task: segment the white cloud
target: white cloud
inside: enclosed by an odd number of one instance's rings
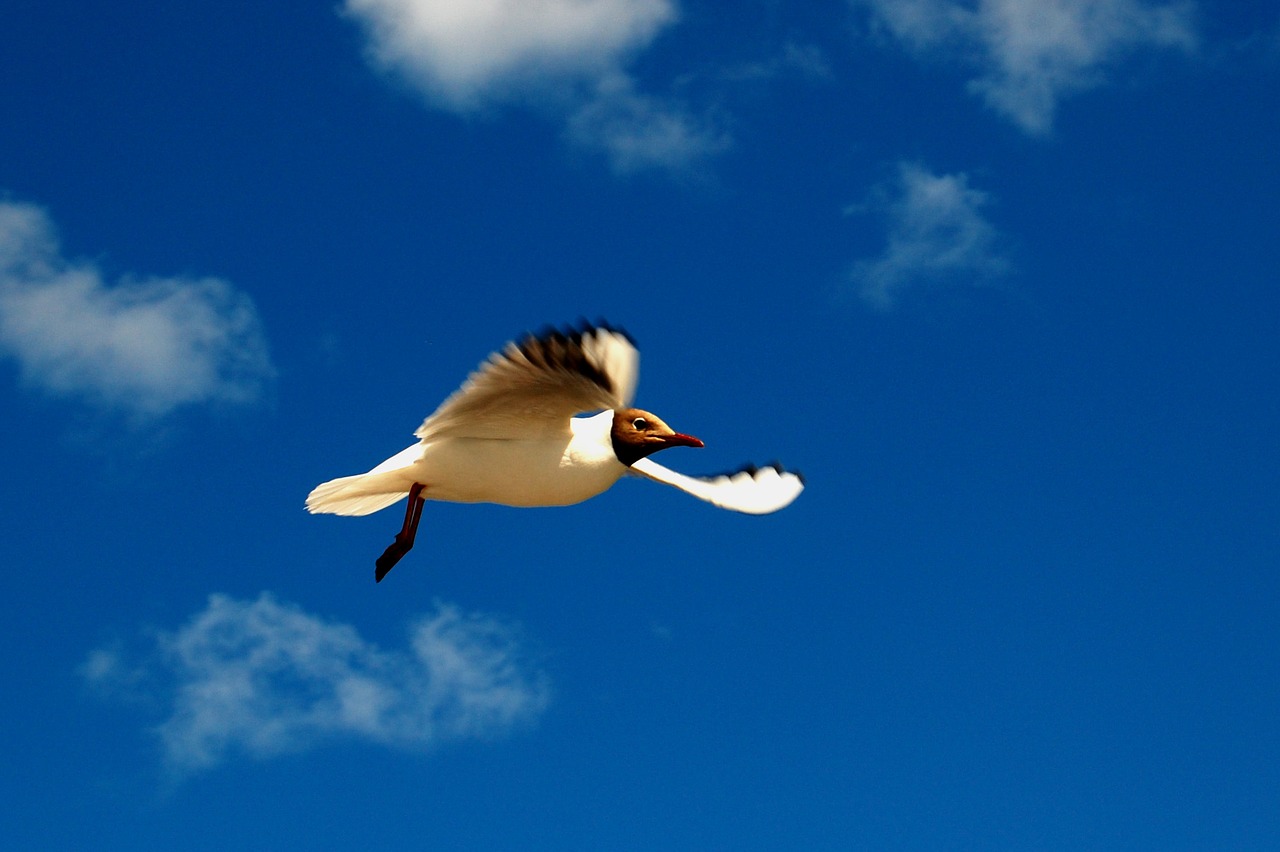
[[[969,90],[981,96],[991,108],[1005,115],[1030,134],[1046,133],[1051,127],[1057,103],[1063,97],[1101,84],[1106,69],[1125,56],[1143,47],[1192,49],[1196,42],[1191,3],[1183,0],[1158,7],[1142,0],[978,0],[977,4],[945,0],[853,0],[870,8],[878,24],[920,54],[936,50],[975,57],[983,71],[969,83]]]
[[[185,404],[212,402],[243,402],[256,398],[273,371],[254,303],[223,280],[176,278],[125,279],[109,287],[94,264],[70,262],[62,256],[52,222],[41,208],[27,204],[0,201],[0,354],[15,358],[25,381],[55,395],[79,397],[104,407],[142,417],[157,417]]]
[[[971,187],[965,174],[935,175],[917,164],[901,164],[897,181],[888,198],[878,205],[887,217],[889,229],[886,249],[877,259],[857,263],[851,276],[862,297],[877,307],[889,308],[905,288],[920,283],[944,283],[958,280],[979,281],[1005,274],[1010,268],[1009,262],[998,250],[999,234],[980,211],[989,201],[987,194]]]
[[[669,99],[638,93],[625,68],[630,59],[678,17],[675,0],[347,0],[344,11],[362,24],[369,38],[369,53],[374,64],[405,79],[438,107],[464,113],[505,103],[533,104],[566,120],[566,138],[585,149],[604,153],[618,173],[651,168],[681,170],[727,146],[727,137],[706,118],[693,117],[685,107]]]
[[[627,173],[653,167],[679,171],[726,149],[731,143],[727,134],[719,130],[709,121],[696,118],[671,102],[637,93],[627,77],[620,75],[601,81],[592,100],[586,101],[569,119],[565,132],[573,142],[585,148],[597,150],[606,154],[615,172]]]
[[[303,750],[336,738],[359,738],[389,747],[420,750],[451,740],[494,737],[537,717],[550,701],[547,677],[524,663],[513,630],[495,619],[443,605],[411,625],[409,649],[389,652],[362,638],[352,626],[324,620],[264,594],[254,601],[240,601],[218,594],[178,632],[158,634],[155,651],[143,665],[126,663],[118,648],[99,649],[90,654],[79,672],[93,685],[136,699],[141,691],[167,709],[168,716],[156,729],[169,767],[181,773],[209,768],[238,753],[260,758]]]
[[[499,100],[560,84],[594,80],[617,69],[630,53],[648,44],[658,31],[677,17],[671,0],[346,0],[346,11],[365,25],[370,38],[370,53],[377,64],[405,76],[441,105],[458,110],[472,109],[489,100]]]

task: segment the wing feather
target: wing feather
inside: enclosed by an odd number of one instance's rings
[[[655,462],[650,458],[644,458],[631,465],[631,470],[638,475],[672,486],[700,499],[729,510],[751,514],[766,514],[778,511],[793,502],[805,487],[802,474],[786,470],[776,463],[760,468],[747,466],[737,471],[708,477],[690,477],[671,470]]]
[[[628,406],[637,384],[639,354],[629,334],[604,322],[593,324],[584,322],[575,328],[548,329],[508,344],[502,351],[492,354],[414,433],[425,441],[443,437],[499,438],[529,437],[567,432],[570,418],[580,413]]]

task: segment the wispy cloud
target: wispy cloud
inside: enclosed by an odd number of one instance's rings
[[[681,170],[724,147],[725,133],[715,130],[709,117],[695,118],[684,105],[663,97],[639,93],[625,69],[631,59],[679,16],[674,0],[347,0],[344,11],[366,29],[372,63],[408,81],[437,107],[464,113],[505,104],[534,104],[566,121],[566,138],[585,149],[604,153],[618,172],[651,168]]]
[[[362,739],[384,746],[419,751],[451,740],[494,737],[535,719],[550,701],[547,676],[524,661],[514,629],[491,617],[463,612],[443,603],[411,626],[407,650],[382,650],[349,625],[327,621],[264,593],[255,601],[242,601],[218,594],[180,630],[156,634],[154,648],[140,661],[130,661],[118,647],[94,650],[79,671],[94,686],[129,697],[146,697],[164,707],[167,717],[155,728],[169,768],[180,773],[210,768],[238,753],[258,758],[304,750],[336,738]]]
[[[981,71],[968,88],[1028,133],[1041,134],[1051,129],[1057,104],[1063,97],[1100,85],[1108,68],[1130,53],[1148,47],[1190,50],[1197,44],[1191,3],[1184,0],[1156,6],[1142,0],[978,0],[977,4],[945,0],[853,0],[854,4],[869,7],[875,23],[919,54],[938,52],[973,57]]]
[[[571,140],[585,148],[598,150],[606,154],[615,172],[627,173],[655,167],[678,172],[728,148],[731,143],[729,136],[707,119],[696,117],[674,102],[637,93],[627,77],[621,75],[601,81],[592,97],[569,117],[566,132]]]
[[[887,246],[881,256],[855,264],[851,277],[861,296],[874,306],[887,310],[904,290],[918,284],[983,281],[1007,273],[1011,265],[999,249],[1000,234],[981,212],[989,201],[987,194],[970,186],[966,174],[935,175],[921,165],[903,163],[895,183],[881,192],[873,206],[886,217],[888,228]]]
[[[254,399],[274,373],[256,309],[249,297],[218,278],[163,278],[125,279],[108,286],[96,265],[64,258],[52,222],[41,208],[28,204],[0,201],[0,353],[18,361],[24,381],[53,395],[75,397],[141,418],[157,417],[186,404],[217,402],[239,403]]]

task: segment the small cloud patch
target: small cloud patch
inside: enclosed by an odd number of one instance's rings
[[[854,0],[855,4],[868,7],[875,25],[919,55],[963,56],[980,71],[968,84],[969,90],[1029,134],[1045,134],[1051,129],[1058,102],[1064,97],[1101,85],[1106,71],[1131,54],[1148,47],[1189,51],[1197,44],[1192,6],[1188,1],[1157,5],[1141,0],[986,0],[974,3],[945,0]]]
[[[449,741],[499,736],[538,717],[550,701],[548,677],[525,660],[514,628],[490,616],[465,613],[445,603],[411,624],[407,649],[384,650],[362,637],[353,626],[325,620],[264,593],[255,600],[237,600],[217,593],[182,629],[158,633],[142,662],[130,661],[119,647],[92,650],[78,671],[92,685],[124,699],[144,698],[163,709],[164,718],[154,729],[169,768],[180,774],[211,768],[238,754],[259,758],[306,750],[336,739],[358,739],[397,749],[424,750]]]
[[[592,98],[584,103],[569,119],[566,132],[569,139],[583,148],[604,153],[616,173],[629,173],[651,168],[679,171],[724,151],[731,145],[730,137],[708,121],[694,116],[674,102],[637,93],[628,78],[621,75],[601,82]]]
[[[1011,264],[998,250],[999,233],[981,212],[989,200],[987,194],[970,186],[966,174],[935,175],[919,164],[900,164],[897,182],[885,192],[885,197],[875,205],[886,218],[888,225],[887,245],[881,256],[855,264],[851,277],[861,296],[877,308],[890,309],[904,290],[918,285],[984,281],[1008,273]]]
[[[52,395],[77,398],[106,409],[145,419],[160,417],[182,406],[205,403],[244,403],[256,399],[274,374],[261,324],[251,298],[217,278],[128,278],[109,285],[93,263],[68,261],[61,253],[52,222],[41,208],[27,204],[0,201],[0,353],[18,362],[23,381]]]

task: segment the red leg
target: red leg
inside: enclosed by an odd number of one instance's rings
[[[375,581],[380,582],[385,576],[413,546],[422,510],[425,500],[421,495],[424,485],[416,482],[409,492],[405,516],[401,531],[397,534],[394,541],[376,561]]]

